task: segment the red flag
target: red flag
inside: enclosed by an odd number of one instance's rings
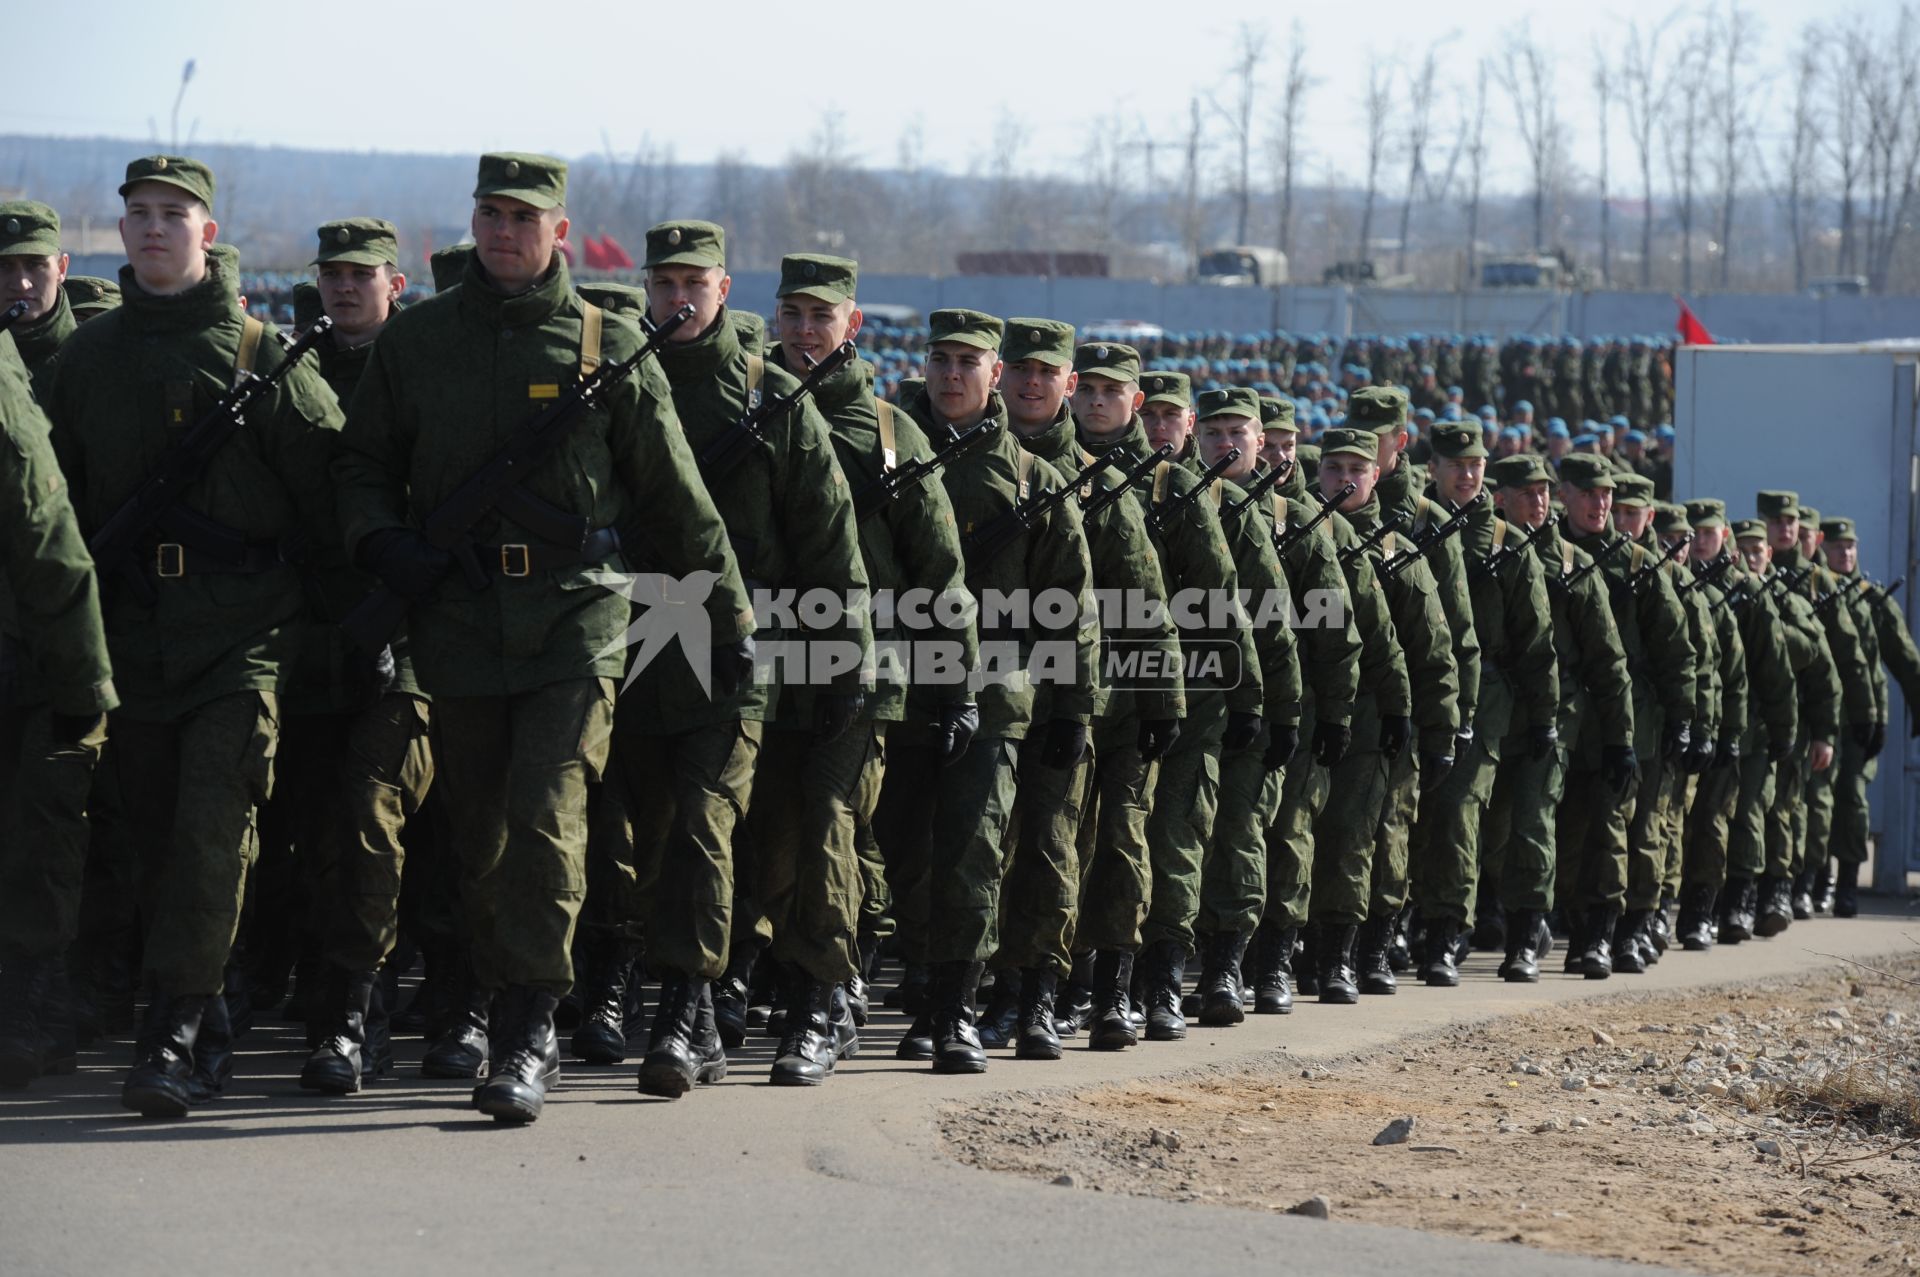
[[[592,235],[588,234],[584,238],[582,247],[587,267],[593,269],[605,269],[608,265],[606,254],[604,249],[598,240]]]
[[[1715,339],[1683,299],[1675,296],[1675,300],[1679,307],[1676,329],[1684,344],[1693,345],[1715,345]]]
[[[602,245],[608,260],[608,266],[613,269],[634,269],[635,263],[626,250],[608,233],[602,236]]]

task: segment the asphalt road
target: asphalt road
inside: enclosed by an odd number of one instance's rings
[[[939,1107],[1004,1093],[1160,1075],[1282,1051],[1307,1059],[1378,1048],[1404,1035],[1573,999],[1742,981],[1794,972],[1841,957],[1868,960],[1920,946],[1920,918],[1902,902],[1881,902],[1874,917],[1797,923],[1782,937],[1699,955],[1673,954],[1646,975],[1591,983],[1553,973],[1536,986],[1508,986],[1493,977],[1494,956],[1475,955],[1458,990],[1410,989],[1348,1009],[1305,1004],[1289,1017],[1254,1017],[1233,1030],[1194,1030],[1188,1041],[1097,1055],[1076,1044],[1055,1064],[996,1058],[985,1076],[952,1079],[891,1058],[901,1019],[888,1013],[867,1029],[864,1053],[816,1091],[765,1086],[772,1042],[752,1038],[724,1083],[673,1102],[638,1095],[633,1063],[608,1070],[570,1066],[537,1125],[501,1128],[467,1107],[468,1087],[419,1079],[417,1041],[404,1043],[398,1076],[351,1098],[324,1100],[298,1090],[295,1030],[270,1022],[250,1036],[227,1095],[180,1123],[146,1123],[116,1105],[125,1046],[86,1055],[79,1074],[0,1097],[0,1272],[18,1274],[191,1271],[198,1277],[228,1273],[579,1272],[832,1272],[836,1277],[985,1271],[1079,1275],[1147,1271],[1467,1274],[1477,1277],[1653,1271],[1398,1230],[1102,1195],[969,1170],[942,1158],[931,1118]]]

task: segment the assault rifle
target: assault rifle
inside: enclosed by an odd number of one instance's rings
[[[1292,471],[1293,461],[1287,460],[1280,465],[1272,467],[1246,490],[1241,500],[1224,502],[1222,506],[1223,514],[1237,515],[1260,500],[1278,482],[1285,478]]]
[[[28,302],[25,298],[17,300],[0,313],[0,333],[4,333],[25,315],[28,308]]]
[[[1635,595],[1641,594],[1653,578],[1653,574],[1672,561],[1690,544],[1690,538],[1679,537],[1665,547],[1661,555],[1653,561],[1631,571],[1622,584]]]
[[[1147,518],[1149,529],[1156,533],[1162,532],[1178,514],[1195,501],[1238,460],[1241,454],[1238,448],[1231,448],[1217,462],[1202,473],[1191,489],[1150,508]]]
[[[811,367],[806,377],[791,391],[783,395],[763,395],[757,404],[752,404],[734,424],[707,444],[696,457],[702,476],[710,487],[742,463],[755,447],[766,442],[763,429],[766,422],[796,405],[857,355],[854,343],[849,339]]]
[[[1382,520],[1376,528],[1339,554],[1339,563],[1342,568],[1349,567],[1363,555],[1381,543],[1407,520],[1403,514],[1396,512]]]
[[[1517,541],[1510,539],[1486,558],[1473,566],[1470,572],[1474,579],[1483,579],[1497,575],[1509,561],[1528,550],[1546,534],[1552,523],[1549,519],[1534,529],[1525,537]]]
[[[1466,523],[1489,498],[1484,490],[1464,505],[1448,520],[1437,527],[1430,527],[1424,535],[1416,537],[1413,545],[1394,556],[1382,565],[1380,571],[1384,578],[1393,579],[1465,527]]]
[[[1602,544],[1596,551],[1591,552],[1591,561],[1577,569],[1548,578],[1549,585],[1565,593],[1570,592],[1580,581],[1597,570],[1604,561],[1629,545],[1629,539],[1623,535],[1619,535]]]
[[[1275,527],[1274,544],[1277,554],[1283,555],[1321,523],[1335,513],[1342,502],[1356,491],[1356,484],[1349,482],[1331,496],[1316,493],[1316,498],[1321,501],[1322,507],[1313,517],[1301,524],[1285,530]]]
[[[1017,502],[992,520],[964,537],[962,547],[968,567],[968,579],[974,578],[1021,536],[1075,494],[1078,489],[1105,469],[1119,463],[1115,452],[1110,451],[1097,458],[1061,487],[1043,490]]]
[[[1729,570],[1733,562],[1733,556],[1723,551],[1716,559],[1697,570],[1694,576],[1676,586],[1676,592],[1683,593],[1714,583]]]
[[[1119,482],[1109,487],[1097,490],[1093,495],[1082,502],[1083,519],[1090,518],[1122,498],[1159,463],[1172,455],[1174,445],[1167,443],[1127,470]]]
[[[864,520],[964,455],[1000,429],[998,419],[986,417],[969,429],[954,434],[931,455],[923,458],[909,458],[865,484],[853,497],[856,521]]]

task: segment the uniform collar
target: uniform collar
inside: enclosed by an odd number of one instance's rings
[[[565,259],[556,252],[548,271],[534,286],[522,292],[510,295],[503,293],[485,272],[476,253],[468,258],[458,294],[459,304],[479,316],[491,326],[510,329],[529,327],[546,322],[561,310],[574,295]]]
[[[659,350],[658,357],[670,383],[677,387],[708,378],[733,361],[741,352],[737,331],[732,324],[728,308],[723,304],[707,330],[689,342],[667,342]]]
[[[192,330],[211,326],[238,314],[238,282],[226,265],[227,257],[209,252],[205,277],[198,283],[180,293],[161,295],[150,293],[139,284],[131,264],[121,266],[119,273],[125,322],[138,329],[151,331]]]
[[[1076,424],[1068,404],[1063,401],[1052,424],[1037,434],[1027,437],[1015,436],[1021,446],[1031,453],[1046,461],[1071,461],[1064,468],[1069,475],[1082,469]]]
[[[1096,438],[1081,430],[1077,432],[1080,446],[1096,456],[1117,447],[1124,448],[1137,458],[1145,458],[1152,450],[1148,445],[1143,423],[1136,413],[1125,429],[1110,436]]]
[[[54,354],[78,326],[64,288],[56,290],[55,305],[41,318],[28,324],[17,325],[10,330],[23,360],[29,368],[35,368]]]
[[[821,414],[831,420],[873,393],[876,371],[873,364],[857,356],[816,386],[811,396]],[[782,344],[776,343],[769,348],[765,357],[768,364],[792,371],[784,356]],[[795,373],[796,378],[806,374]]]

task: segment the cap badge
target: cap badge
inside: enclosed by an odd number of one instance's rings
[[[338,244],[345,245],[349,243],[351,239],[351,233],[349,229],[345,227],[341,227],[336,232],[335,239]]]
[[[681,231],[677,228],[668,231],[666,238],[669,245],[676,246],[680,244],[682,238]]]
[[[6,224],[6,231],[10,234],[18,234],[22,226],[18,218],[9,218]]]
[[[1043,341],[1043,335],[1040,330],[1030,330],[1029,339],[1033,343],[1037,344]]]
[[[815,279],[818,273],[818,268],[816,264],[810,262],[803,265],[803,276],[808,279]]]
[[[510,160],[505,164],[504,169],[505,176],[509,178],[517,178],[520,174],[520,166],[519,162]]]
[[[154,168],[158,171],[165,171],[169,166],[169,162],[166,156],[160,156],[155,159],[154,164]]]
[[[1096,348],[1095,353],[1096,358],[1105,361],[1109,356],[1109,348],[1103,345]]]

